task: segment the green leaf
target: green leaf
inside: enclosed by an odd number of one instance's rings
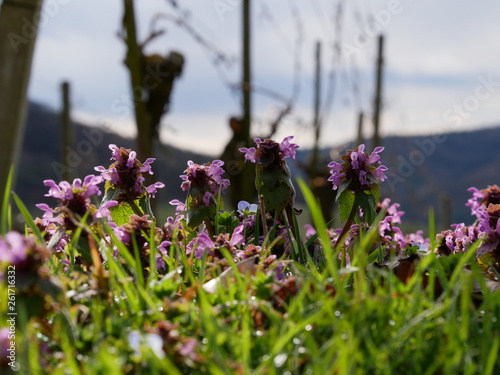
[[[108,180],[106,183],[106,185],[105,192],[102,199],[101,204],[101,205],[107,203],[108,201],[117,200],[117,199],[121,192],[119,189],[116,189],[112,187],[111,186]]]
[[[351,183],[352,179],[348,181],[344,181],[339,187],[337,191],[336,200],[339,200],[341,195],[349,185]]]
[[[367,191],[358,195],[358,199],[359,205],[363,211],[366,222],[370,224],[374,221],[376,214],[376,209],[377,201],[371,191]]]
[[[150,203],[150,198],[148,198],[145,194],[144,196],[137,200],[138,206],[142,211],[144,214],[148,215],[150,219],[154,219],[155,217],[152,211]]]
[[[236,227],[237,227],[240,222],[238,218],[236,217],[230,212],[224,211],[226,212],[221,212],[218,217],[218,232],[221,233],[232,233]]]
[[[380,192],[380,188],[378,184],[373,184],[371,187],[370,191],[373,196],[375,200],[375,205],[379,201],[381,193]]]
[[[284,207],[292,206],[294,202],[295,190],[292,182],[290,178],[290,174],[287,167],[283,169],[285,170],[257,168],[256,184],[259,194],[263,195],[265,206],[267,211],[275,210],[280,212],[286,208]]]
[[[114,223],[118,226],[124,225],[130,221],[130,216],[134,214],[135,213],[130,204],[122,202],[115,206],[109,208],[110,213]]]
[[[212,201],[209,207],[205,206],[203,202],[202,204],[195,203],[195,199],[190,195],[188,195],[186,203],[186,221],[187,225],[191,228],[195,228],[202,224],[202,222],[208,218],[212,218],[215,214],[215,205]]]
[[[344,190],[339,196],[338,201],[339,199],[339,205],[340,221],[345,222],[349,216],[354,205],[355,199],[355,193],[349,190]]]

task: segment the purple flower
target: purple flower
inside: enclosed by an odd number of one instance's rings
[[[18,264],[23,262],[27,259],[28,255],[29,248],[26,237],[17,232],[13,231],[6,233],[4,238],[0,238],[0,262],[5,262],[11,264]]]
[[[163,232],[165,236],[166,239],[171,240],[173,239],[174,235],[177,231],[182,231],[183,229],[182,220],[184,220],[184,216],[182,215],[178,215],[174,218],[172,217],[168,217],[164,225],[163,226]]]
[[[1,357],[0,359],[0,363],[3,363],[4,359],[5,361],[9,355],[10,342],[12,341],[9,337],[9,329],[8,327],[4,327],[0,329],[0,353]]]
[[[343,182],[349,182],[348,189],[355,191],[364,191],[366,187],[377,183],[386,179],[384,172],[388,170],[387,166],[381,165],[381,159],[379,154],[385,149],[377,146],[371,155],[365,152],[365,145],[363,143],[354,150],[347,150],[347,153],[341,157],[343,163],[332,162],[327,166],[331,169],[328,181],[332,181],[334,190],[338,189]]]
[[[306,239],[308,239],[315,235],[317,232],[315,228],[310,224],[305,224],[304,226],[306,230],[305,235]]]
[[[442,241],[441,242],[437,249],[437,252],[446,255],[466,252],[469,246],[473,244],[478,238],[477,236],[476,229],[472,226],[467,226],[463,223],[458,224],[453,224],[452,227],[455,230],[448,230],[443,232],[437,236],[437,239]]]
[[[5,234],[3,238],[0,235],[0,263],[15,265],[17,271],[28,274],[41,276],[46,274],[47,270],[44,266],[49,253],[46,248],[37,245],[32,237],[27,237],[15,231],[12,231]]]
[[[496,185],[489,186],[486,189],[480,190],[474,187],[469,188],[468,191],[472,192],[473,196],[469,199],[466,205],[471,208],[471,214],[477,216],[477,209],[481,206],[488,208],[490,204],[497,205],[495,204],[500,204],[500,188]]]
[[[232,248],[240,244],[244,244],[244,237],[243,233],[244,229],[244,224],[240,224],[234,229],[233,233],[229,242],[229,246]]]
[[[146,194],[148,194],[154,197],[158,189],[163,188],[165,185],[159,181],[147,187],[144,186],[145,179],[143,173],[153,174],[151,167],[154,158],[149,158],[143,163],[136,159],[136,152],[129,149],[119,148],[115,144],[110,144],[109,147],[112,152],[111,160],[115,160],[107,169],[102,166],[95,167],[95,170],[100,172],[103,179],[109,181],[113,188],[120,190],[120,193],[116,199],[119,202],[133,201],[140,198]]]
[[[229,186],[229,180],[221,178],[224,172],[223,166],[224,162],[220,160],[215,160],[211,163],[207,163],[203,165],[199,165],[190,160],[188,163],[188,167],[185,171],[186,174],[179,177],[183,180],[181,186],[182,190],[187,191],[194,188],[212,194],[210,195],[215,195]]]
[[[72,184],[66,181],[61,181],[58,185],[52,180],[45,180],[44,184],[49,187],[49,192],[44,196],[56,198],[58,201],[58,206],[54,209],[43,203],[35,206],[45,212],[43,218],[45,224],[56,223],[63,226],[67,229],[72,229],[76,226],[72,221],[71,216],[83,217],[88,212],[96,219],[110,216],[108,208],[116,205],[117,201],[108,201],[98,209],[91,201],[91,197],[95,195],[100,196],[101,192],[98,185],[104,180],[101,176],[88,175],[83,181],[75,178]]]
[[[221,194],[229,185],[229,180],[222,178],[224,171],[222,167],[225,163],[220,160],[215,160],[211,163],[207,163],[202,165],[196,164],[192,161],[188,161],[188,167],[185,171],[185,174],[180,176],[182,180],[181,187],[183,191],[188,191],[188,194],[185,205],[176,200],[169,202],[177,206],[177,213],[184,211],[188,212],[187,219],[187,225],[192,228],[197,227],[207,220],[211,220],[215,217],[217,204]]]
[[[179,354],[185,357],[191,358],[192,359],[196,359],[197,357],[195,351],[198,345],[198,343],[196,339],[192,338],[187,338],[182,344],[181,348],[179,350]]]
[[[474,187],[472,187],[468,189],[467,190],[473,193],[472,197],[468,199],[466,206],[471,208],[471,214],[475,216],[477,215],[477,210],[481,205],[481,201],[484,199],[484,195],[481,191]]]
[[[163,260],[163,256],[167,258],[169,258],[169,249],[173,242],[169,241],[164,241],[159,245],[158,246],[158,251],[156,255],[156,262],[157,270],[162,271],[166,269],[166,264],[164,258]]]
[[[201,260],[207,251],[208,255],[214,256],[215,254],[213,250],[215,246],[214,242],[210,238],[207,233],[203,232],[196,237],[187,245],[186,252],[188,254],[194,253],[194,257]]]
[[[287,136],[280,144],[270,139],[261,140],[260,138],[255,138],[254,141],[257,147],[245,148],[239,148],[241,152],[245,153],[244,158],[253,163],[259,163],[263,164],[265,168],[273,164],[281,165],[281,162],[286,158],[295,158],[296,154],[296,150],[299,146],[289,141],[294,138],[292,136]]]
[[[176,199],[169,201],[170,206],[171,205],[177,206],[176,207],[176,213],[178,214],[180,212],[185,211],[185,204],[182,202]]]

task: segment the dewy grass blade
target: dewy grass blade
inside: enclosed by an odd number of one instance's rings
[[[34,222],[29,211],[21,200],[16,193],[13,192],[13,198],[17,206],[26,222],[26,223],[41,244],[45,244],[45,242],[42,235],[40,231]]]
[[[11,208],[9,202],[9,197],[10,199],[13,177],[13,172],[14,170],[12,165],[11,167],[8,176],[7,182],[5,188],[4,194],[2,199],[1,224],[1,235],[4,236],[11,227]]]
[[[330,241],[325,223],[320,209],[311,191],[302,179],[297,180],[308,206],[319,236],[327,262],[327,268],[330,274],[334,279],[340,293],[343,289],[340,285],[340,280],[336,264],[336,251],[334,254]]]
[[[497,360],[499,355],[500,343],[500,336],[496,335],[491,345],[491,348],[489,353],[488,356],[486,364],[484,367],[483,372],[484,375],[489,375],[494,374],[495,368],[495,364],[498,363]]]

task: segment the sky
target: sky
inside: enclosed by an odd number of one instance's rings
[[[475,2],[468,0],[415,1],[409,0],[252,0],[252,58],[254,117],[252,136],[268,134],[270,123],[288,101],[292,103],[292,111],[283,121],[275,138],[278,142],[287,135],[294,135],[294,141],[304,148],[312,145],[314,54],[316,41],[322,44],[321,116],[323,125],[320,146],[333,146],[356,138],[358,112],[365,112],[364,136],[371,136],[377,42],[377,35],[384,33],[384,64],[382,134],[428,134],[475,129],[500,124],[500,2],[493,0]],[[182,52],[186,60],[183,73],[174,88],[170,111],[162,120],[161,139],[168,144],[218,156],[231,136],[227,118],[240,114],[240,93],[233,87],[241,79],[241,0],[178,0],[177,10],[166,0],[142,0],[135,2],[140,42],[149,35],[153,19],[157,20],[155,27],[166,31],[147,46],[146,52],[165,55],[172,51]],[[60,110],[60,83],[65,80],[71,82],[73,119],[106,128],[131,136],[135,134],[128,72],[124,64],[125,46],[119,35],[123,13],[123,2],[118,0],[45,0],[39,37],[37,41],[29,90],[30,99]],[[191,34],[170,20],[180,17],[185,19],[210,47],[203,46]],[[216,62],[216,52],[225,55],[225,62]]]

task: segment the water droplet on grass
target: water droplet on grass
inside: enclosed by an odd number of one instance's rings
[[[281,353],[277,355],[276,356],[274,359],[274,363],[276,367],[282,367],[285,363],[288,357],[289,356],[285,353]]]

